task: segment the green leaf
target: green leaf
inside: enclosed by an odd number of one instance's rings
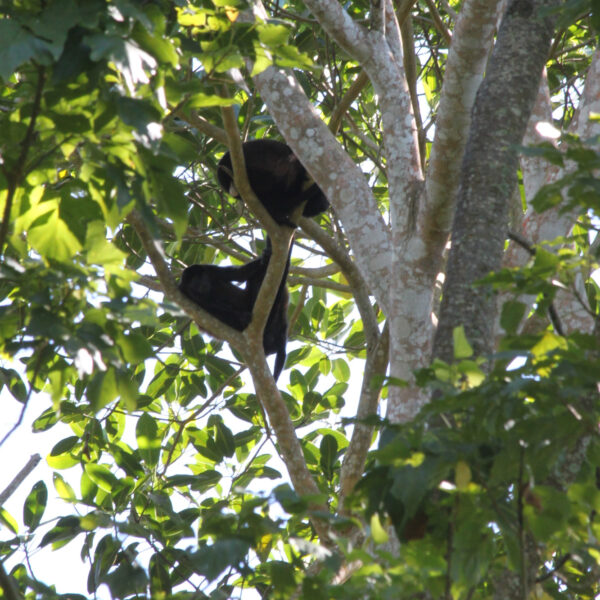
[[[66,469],[78,464],[79,460],[71,451],[76,447],[79,442],[79,438],[76,436],[71,436],[60,441],[55,445],[46,459],[48,464],[55,469]]]
[[[224,97],[214,94],[209,94],[197,92],[192,95],[190,99],[186,104],[186,108],[205,108],[209,107],[232,106],[239,102],[236,98],[230,98]]]
[[[178,67],[179,59],[176,49],[170,40],[164,39],[158,36],[151,35],[145,28],[136,23],[133,33],[133,37],[140,47],[150,53],[161,62],[168,63],[173,67]]]
[[[138,420],[136,427],[136,434],[137,442],[141,458],[148,464],[153,466],[157,464],[159,459],[161,444],[161,439],[158,434],[158,427],[156,421],[147,413],[143,413]]]
[[[123,598],[131,596],[139,596],[139,589],[145,589],[147,582],[147,577],[145,572],[139,565],[130,563],[127,559],[121,561],[116,569],[103,577],[103,582],[107,584],[113,598]]]
[[[10,19],[2,19],[0,22],[0,76],[6,81],[19,66],[28,61],[40,51],[45,48],[45,44],[21,26],[16,20]]]
[[[235,444],[234,437],[230,429],[221,421],[216,424],[215,431],[215,442],[218,449],[223,456],[232,457],[235,452]]]
[[[4,386],[5,384],[13,397],[19,402],[24,403],[27,398],[27,390],[21,378],[16,370],[2,367],[0,367],[0,381]],[[3,316],[0,310],[0,321],[2,320]]]
[[[47,259],[53,259],[60,262],[68,263],[72,261],[74,256],[83,248],[76,237],[69,229],[65,222],[60,219],[58,215],[58,211],[54,211],[45,224],[33,227],[28,231],[28,239],[34,249]]]
[[[43,515],[47,504],[48,494],[46,486],[43,481],[38,481],[32,488],[25,501],[23,515],[24,523],[31,531],[35,530],[41,521]]]
[[[203,575],[209,580],[214,580],[228,567],[236,567],[239,563],[243,561],[249,549],[249,543],[240,539],[231,538],[218,540],[212,546],[206,546],[189,555],[189,559],[195,568],[197,572]]]
[[[42,539],[40,543],[41,548],[51,543],[53,547],[55,549],[63,546],[77,536],[82,530],[79,523],[79,517],[73,516],[68,516],[66,517],[61,517],[54,528],[49,531]]]
[[[87,391],[87,397],[94,412],[97,412],[114,400],[118,395],[118,390],[114,368],[110,368],[106,371],[96,371],[93,376]]]
[[[333,360],[333,367],[332,372],[336,380],[341,382],[345,382],[349,381],[351,372],[348,362],[342,358]]]
[[[146,101],[142,100],[123,97],[118,97],[116,103],[118,114],[125,124],[129,125],[140,131],[146,133],[149,123],[159,123],[161,120],[161,114],[150,104]]]
[[[272,24],[261,24],[256,27],[258,32],[259,38],[262,43],[269,46],[279,46],[287,43],[290,31],[288,27],[282,25]]]
[[[376,544],[380,544],[387,543],[389,539],[389,536],[380,521],[378,513],[374,513],[371,517],[370,523],[371,531],[371,535],[373,539]]]
[[[328,434],[322,437],[320,448],[320,465],[324,475],[330,482],[333,478],[334,470],[337,458],[338,446],[337,441],[334,436]]]
[[[102,265],[109,273],[113,271],[115,267],[119,268],[123,265],[126,258],[126,254],[120,250],[112,243],[106,239],[106,228],[104,223],[99,221],[95,221],[88,224],[85,246],[87,253],[87,260],[89,264]]]
[[[453,337],[454,357],[457,359],[469,358],[473,355],[473,351],[471,346],[468,341],[465,334],[464,327],[461,325],[454,328],[453,333]]]
[[[60,455],[54,456],[51,455],[47,456],[46,461],[49,466],[54,469],[67,469],[72,467],[79,463],[79,459],[69,454],[64,454]]]
[[[18,533],[18,525],[16,521],[4,508],[0,507],[0,522],[10,529],[14,534]]]
[[[139,333],[134,332],[122,335],[117,339],[117,344],[121,350],[125,361],[132,365],[136,365],[142,362],[147,358],[153,356],[153,349],[145,337]]]
[[[101,489],[109,493],[111,492],[118,483],[118,479],[110,470],[108,466],[102,464],[90,463],[86,463],[84,466],[85,471],[92,481]]]
[[[500,323],[503,329],[510,334],[515,334],[525,314],[527,307],[524,303],[512,300],[508,300],[503,304]]]
[[[55,488],[57,492],[61,498],[67,501],[76,501],[76,496],[74,491],[72,488],[64,479],[60,474],[55,472],[53,475],[53,483]]]

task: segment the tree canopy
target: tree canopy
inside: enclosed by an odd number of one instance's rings
[[[365,598],[458,599],[595,598],[600,594],[599,285],[600,52],[597,48],[600,14],[591,0],[421,0],[268,2],[233,0],[17,0],[0,6],[0,381],[2,402],[20,415],[0,432],[6,488],[0,495],[0,593],[2,598]],[[255,138],[285,141],[332,205],[314,219],[294,213],[295,230],[275,222],[257,199],[244,170],[242,143]],[[239,332],[199,306],[177,288],[183,270],[191,265],[241,266],[263,255],[268,235],[274,249],[247,328]],[[277,384],[263,353],[263,331],[285,270],[290,247],[287,361]],[[9,458],[2,448],[31,423],[34,432],[54,432],[55,444],[40,466],[32,448]],[[238,201],[218,184],[217,164],[230,151]],[[21,516],[5,504],[18,486],[27,488]],[[54,578],[39,577],[37,564],[57,560]],[[82,562],[60,564],[60,554],[74,547]],[[74,571],[85,574],[84,590],[70,583]]]

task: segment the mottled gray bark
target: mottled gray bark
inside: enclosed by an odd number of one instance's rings
[[[452,245],[449,256],[438,327],[434,339],[433,356],[448,361],[453,361],[453,329],[461,324],[477,356],[492,352],[496,304],[492,290],[487,286],[472,285],[491,271],[500,269],[506,233],[509,200],[517,181],[518,151],[536,96],[539,82],[548,54],[553,32],[551,20],[541,15],[541,9],[554,5],[555,0],[512,0],[507,7],[485,77],[477,93],[473,110],[471,127],[463,161],[452,233]]]

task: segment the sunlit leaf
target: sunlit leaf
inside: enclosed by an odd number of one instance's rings
[[[23,519],[26,526],[32,531],[37,528],[42,518],[45,511],[48,498],[48,494],[46,486],[43,481],[38,481],[32,488],[25,501],[23,513]]]

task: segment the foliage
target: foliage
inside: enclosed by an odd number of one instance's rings
[[[506,305],[503,319],[512,325],[495,370],[485,379],[476,362],[466,359],[453,367],[435,363],[422,380],[442,387],[443,396],[407,427],[386,429],[388,444],[373,454],[371,468],[353,501],[356,518],[338,514],[340,464],[349,442],[341,411],[355,399],[352,372],[365,356],[365,337],[347,281],[337,269],[316,282],[298,275],[291,279],[291,338],[297,342],[288,356],[289,383],[284,398],[294,425],[300,432],[305,461],[333,515],[322,515],[338,535],[336,551],[319,546],[309,519],[311,498],[300,498],[287,483],[260,404],[242,376],[243,366],[221,341],[206,337],[177,306],[162,299],[156,279],[148,275],[145,252],[126,217],[135,206],[164,245],[173,274],[195,262],[240,264],[263,246],[255,218],[230,200],[216,185],[215,166],[226,146],[206,133],[205,124],[220,126],[220,107],[233,105],[248,138],[279,135],[255,90],[236,85],[230,69],[239,69],[246,80],[272,63],[296,69],[298,79],[325,119],[331,118],[343,93],[361,69],[307,15],[301,3],[269,7],[274,19],[260,24],[245,21],[241,1],[19,0],[2,9],[0,24],[0,206],[4,209],[0,234],[0,334],[3,399],[26,407],[34,396],[46,404],[32,425],[38,433],[66,424],[70,434],[57,441],[46,462],[53,472],[54,491],[38,480],[25,500],[22,523],[2,508],[0,554],[24,597],[54,598],[68,586],[68,569],[51,582],[38,581],[22,555],[39,544],[43,553],[76,544],[86,565],[88,595],[109,592],[112,597],[239,597],[249,588],[266,597],[346,598],[400,597],[424,591],[441,596],[450,578],[455,596],[484,595],[488,578],[506,560],[518,568],[523,530],[531,530],[542,545],[549,571],[560,564],[561,579],[545,577],[543,592],[558,597],[567,585],[573,597],[592,597],[597,583],[596,511],[600,500],[594,479],[599,459],[594,377],[598,370],[597,342],[579,333],[561,341],[548,331],[527,337],[516,332],[523,312],[516,301]],[[540,295],[537,310],[544,314],[557,286],[596,264],[586,235],[595,222],[586,214],[566,249],[554,254],[540,250],[528,268],[494,275],[496,286]],[[364,169],[381,208],[387,205],[386,163],[380,152],[381,117],[374,92],[368,86],[347,113],[352,125],[340,133],[347,152]],[[593,40],[585,14],[565,25],[548,68],[554,98],[562,96],[563,121],[572,118],[573,95]],[[440,94],[447,44],[443,28],[432,25],[425,2],[414,7],[415,42],[426,105],[422,131],[430,132]],[[573,178],[573,201],[597,211],[596,150],[576,145],[589,160]],[[425,537],[403,544],[398,556],[380,548],[389,514],[402,537],[407,520],[418,514],[426,517]],[[559,475],[564,453],[584,446],[581,470],[558,490],[546,481]],[[303,252],[294,252],[294,267],[333,264],[327,255],[317,264],[313,245],[302,239]],[[330,583],[343,559],[362,565],[344,586]],[[325,232],[343,241],[343,227],[332,214],[319,221]],[[359,523],[374,553],[344,535]],[[55,496],[63,500],[61,517],[45,521],[46,508]],[[355,19],[368,20],[370,5],[357,1],[348,8]],[[439,17],[448,28],[458,3],[452,1]],[[590,304],[596,311],[597,287],[589,280]],[[323,562],[319,572],[306,569],[315,557]],[[525,362],[516,368],[506,368],[518,356]],[[452,430],[440,425],[445,418],[457,424]],[[416,488],[402,487],[409,476]]]
[[[599,592],[597,511],[600,501],[598,482],[600,448],[597,430],[600,414],[597,385],[600,361],[597,331],[594,335],[576,331],[566,338],[546,329],[528,334],[521,331],[525,318],[545,317],[560,291],[572,290],[575,277],[586,277],[587,298],[578,300],[582,309],[591,310],[598,324],[600,288],[595,280],[584,275],[598,271],[599,263],[596,239],[598,194],[593,171],[600,155],[597,143],[585,143],[570,136],[564,150],[545,147],[527,150],[531,154],[542,154],[559,163],[572,159],[576,167],[565,177],[542,188],[533,203],[541,212],[558,206],[581,215],[571,235],[554,241],[557,254],[539,246],[527,266],[492,273],[485,279],[507,295],[500,318],[507,335],[501,340],[492,372],[486,375],[463,336],[455,335],[456,365],[436,361],[419,375],[420,383],[433,391],[433,399],[413,422],[404,426],[387,425],[355,501],[376,524],[379,518],[390,520],[401,542],[399,561],[383,552],[378,557],[391,568],[383,568],[375,575],[370,573],[363,590],[372,589],[374,580],[382,588],[381,598],[392,582],[403,587],[402,597],[408,598],[425,590],[439,597],[449,589],[454,597],[485,598],[493,577],[508,563],[516,572],[523,571],[528,540],[534,540],[544,568],[529,585],[537,598],[595,598]],[[536,297],[535,309],[527,316],[525,304],[509,297],[530,294]]]

